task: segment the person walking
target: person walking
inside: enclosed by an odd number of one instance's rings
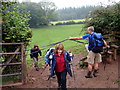
[[[34,66],[37,72],[38,70],[39,72],[38,61],[38,52],[40,55],[40,59],[42,57],[42,53],[37,44],[33,45],[35,46],[30,50],[30,56],[33,60],[34,62]]]
[[[46,61],[46,65],[49,65],[49,63],[52,59],[51,69],[50,73],[50,77],[52,77],[55,73],[57,77],[58,87],[59,88],[63,89],[61,90],[66,90],[66,81],[67,71],[72,78],[72,74],[71,69],[69,63],[72,59],[70,58],[72,58],[67,51],[64,50],[64,48],[63,44],[57,44],[54,51],[48,58],[47,54],[45,57],[45,60],[47,57],[47,60],[44,61]]]
[[[88,66],[88,72],[86,76],[84,77],[88,78],[92,78],[92,70],[93,72],[93,76],[96,77],[98,76],[96,74],[99,68],[99,63],[102,62],[101,54],[99,53],[93,52],[96,50],[93,50],[95,42],[92,41],[96,39],[95,38],[94,36],[97,34],[94,32],[94,28],[95,27],[91,26],[87,28],[87,32],[89,33],[81,37],[70,37],[69,40],[77,40],[88,39],[88,50],[89,50],[87,58]],[[108,46],[105,40],[103,40],[104,46],[107,46],[105,47],[109,48],[109,44]]]

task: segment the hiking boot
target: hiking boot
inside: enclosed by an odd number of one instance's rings
[[[88,75],[84,77],[88,78],[92,78],[91,73],[93,72],[89,71],[87,74]]]
[[[99,72],[96,70],[93,71],[93,76],[96,77],[98,76],[95,74]]]

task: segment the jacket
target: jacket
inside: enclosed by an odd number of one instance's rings
[[[39,53],[41,57],[42,55],[42,54],[41,50],[39,50],[31,49],[30,52],[31,53],[30,56],[31,58],[36,57],[34,58],[38,58],[38,53]]]
[[[46,54],[44,58],[47,65],[48,64],[49,64],[52,59],[51,69],[50,73],[50,77],[52,77],[54,74],[56,63],[56,54],[55,56],[54,52],[50,55],[53,55],[53,58],[50,60],[48,55],[50,54]],[[72,74],[71,69],[69,63],[72,59],[71,55],[70,57],[69,55],[65,50],[64,55],[64,57],[66,69],[70,76],[72,77]]]

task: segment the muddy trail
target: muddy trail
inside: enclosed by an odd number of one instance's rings
[[[104,65],[102,62],[99,66],[99,71],[97,75],[98,75],[97,77],[89,78],[85,78],[85,76],[87,72],[87,68],[80,68],[78,63],[79,63],[80,58],[84,57],[83,56],[80,52],[80,54],[76,54],[74,57],[73,62],[72,60],[73,66],[73,67],[71,66],[73,72],[74,69],[74,73],[73,75],[75,76],[71,77],[67,74],[67,88],[118,88],[118,83],[116,82],[118,79],[118,60],[120,57],[120,56],[118,56],[116,61],[113,60],[111,64],[106,64],[106,67],[104,71]],[[39,71],[34,71],[36,70],[32,67],[30,68],[29,66],[28,75],[28,79],[27,77],[28,82],[25,85],[13,87],[16,88],[55,88],[59,87],[57,85],[57,79],[55,75],[55,77],[50,79],[49,81],[47,80],[49,75],[49,67],[47,67],[43,73],[42,75],[41,72],[43,70],[43,66],[41,66]]]

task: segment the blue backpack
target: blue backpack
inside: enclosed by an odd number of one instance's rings
[[[103,51],[103,49],[104,43],[103,38],[101,34],[102,33],[95,33],[93,34],[92,35],[93,39],[91,45],[92,43],[92,47],[91,50],[95,53],[99,53]]]

